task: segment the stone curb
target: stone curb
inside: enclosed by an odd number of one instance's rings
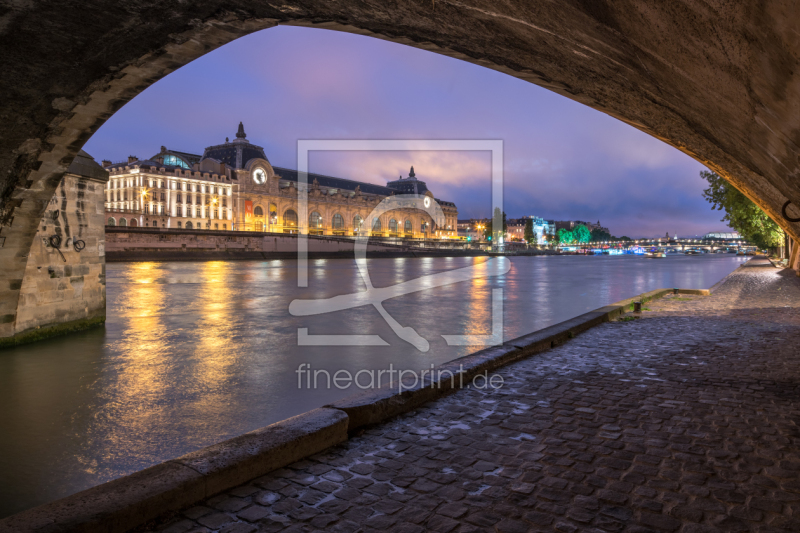
[[[601,308],[532,333],[451,361],[437,367],[419,383],[404,380],[403,389],[385,386],[358,394],[308,412],[69,496],[22,512],[0,520],[0,533],[67,533],[122,533],[167,513],[180,510],[223,491],[242,484],[347,440],[349,432],[382,422],[458,390],[477,376],[554,347],[595,326],[613,320],[632,308],[635,301],[647,302],[671,293],[674,289],[658,289]],[[680,289],[678,293],[709,295],[709,290]]]
[[[25,532],[50,533],[74,532],[87,533],[122,533],[166,513],[179,510],[227,489],[242,484],[347,440],[347,415],[339,410],[319,408],[254,431],[69,496],[16,514],[0,521],[0,533],[21,533]]]

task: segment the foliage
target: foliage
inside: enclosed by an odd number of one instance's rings
[[[525,223],[524,232],[523,236],[525,241],[528,243],[535,243],[536,238],[533,229],[533,221],[531,218],[527,218]]]
[[[572,231],[565,229],[567,228],[562,228],[557,231],[556,236],[559,244],[563,245],[566,244],[572,244],[575,240],[575,236]]]
[[[602,230],[599,228],[596,228],[591,231],[590,241],[594,242],[609,241],[613,238],[610,233]]]
[[[585,225],[579,224],[572,230],[573,235],[576,243],[586,243],[590,241],[591,237],[591,233]]]
[[[703,197],[712,204],[712,209],[725,210],[725,215],[721,220],[740,233],[742,237],[762,249],[778,246],[783,243],[784,233],[776,223],[758,206],[725,180],[715,173],[707,171],[701,171],[699,175],[709,183],[709,187],[703,191]]]
[[[486,222],[484,232],[484,236],[487,240],[491,240],[493,232],[493,223],[494,217]],[[507,220],[506,213],[502,211],[502,232],[504,236],[507,230]],[[495,217],[500,215],[500,211],[499,207],[495,207]]]
[[[617,240],[625,242],[629,242],[634,240],[629,237],[625,236],[622,236],[615,240]]]

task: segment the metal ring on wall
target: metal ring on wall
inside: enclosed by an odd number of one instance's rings
[[[791,218],[787,215],[787,211],[786,210],[789,205],[791,202],[791,200],[788,200],[783,204],[782,209],[782,215],[787,221],[794,222],[800,222],[800,218]]]

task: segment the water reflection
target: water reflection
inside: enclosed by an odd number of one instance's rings
[[[301,362],[317,370],[380,370],[389,367],[419,370],[469,353],[474,347],[447,346],[441,335],[485,335],[491,332],[491,289],[503,288],[505,339],[510,339],[632,295],[661,287],[707,288],[733,270],[743,259],[730,256],[677,257],[658,260],[623,257],[538,257],[513,259],[509,273],[404,295],[384,302],[384,307],[401,325],[413,327],[432,344],[426,354],[398,339],[372,306],[309,317],[292,317],[288,312],[289,302],[297,298],[325,298],[365,290],[365,285],[353,261],[337,260],[310,261],[309,288],[297,288],[297,264],[293,261],[111,264],[107,266],[108,320],[105,328],[0,352],[0,467],[0,515],[5,515],[76,491],[319,406],[356,391],[322,388],[298,391],[295,371]],[[384,287],[441,271],[485,263],[487,258],[369,259],[370,274],[375,287]],[[378,334],[391,344],[384,347],[297,347],[297,327],[307,327],[311,334]]]

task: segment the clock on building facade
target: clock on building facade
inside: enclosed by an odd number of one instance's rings
[[[263,185],[266,181],[266,175],[265,171],[261,168],[256,168],[252,173],[253,179],[256,184]]]

